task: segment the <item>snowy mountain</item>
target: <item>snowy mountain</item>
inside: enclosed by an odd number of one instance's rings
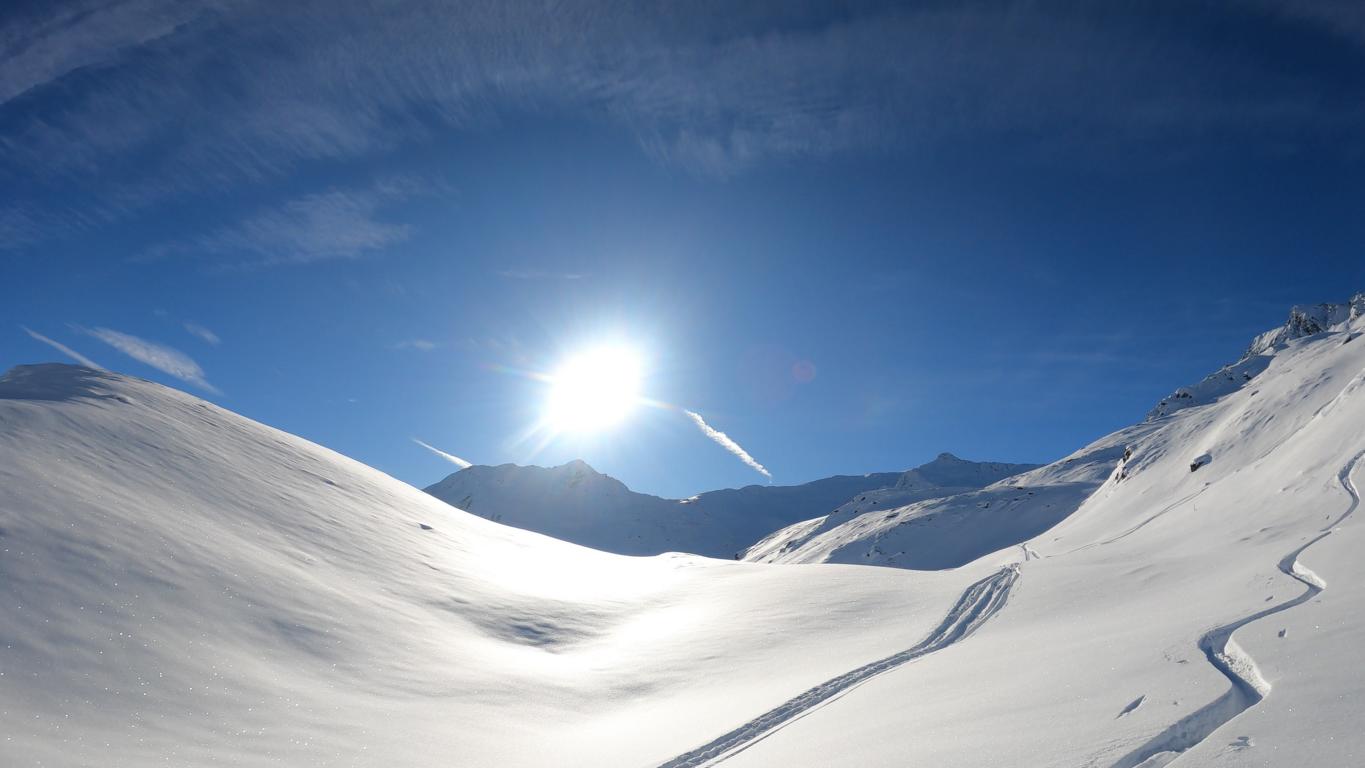
[[[496,466],[472,466],[451,474],[425,491],[464,510],[490,520],[592,546],[609,540],[623,554],[657,554],[648,551],[655,542],[667,536],[692,541],[692,531],[710,522],[664,499],[636,493],[614,478],[597,472],[581,459],[553,468],[507,464]],[[614,547],[596,546],[610,552]]]
[[[939,569],[959,566],[998,549],[1016,545],[1050,528],[1075,510],[1112,472],[1132,434],[1126,432],[1109,436],[1062,460],[1041,468],[1031,465],[992,465],[997,471],[978,474],[983,486],[944,487],[912,482],[858,496],[826,516],[799,522],[770,534],[748,549],[741,558],[753,562],[792,563],[832,562],[880,565],[919,569]]]
[[[967,643],[870,681],[838,706],[820,709],[726,762],[727,766],[794,765],[819,754],[830,765],[883,764],[1153,766],[1343,766],[1360,764],[1365,743],[1356,726],[1365,711],[1365,674],[1352,650],[1365,627],[1365,562],[1358,557],[1365,531],[1357,512],[1365,442],[1365,344],[1354,343],[1365,322],[1348,314],[1344,322],[1269,347],[1254,382],[1103,438],[1069,459],[1095,488],[1061,523],[1011,549],[997,551],[962,567],[968,569],[1014,560],[1021,570],[1007,607]],[[1062,470],[1053,464],[1019,480],[1023,488]],[[894,724],[914,724],[913,735],[898,736]]]
[[[1187,407],[1206,404],[1242,387],[1256,377],[1269,364],[1270,356],[1295,340],[1327,332],[1346,328],[1365,313],[1365,293],[1355,294],[1346,304],[1323,304],[1293,307],[1285,324],[1257,336],[1239,360],[1220,369],[1193,386],[1179,388],[1158,403],[1148,415],[1148,419],[1156,419]]]
[[[0,748],[6,765],[463,766],[942,766],[1014,765],[1118,768],[1359,766],[1365,753],[1365,669],[1357,661],[1365,626],[1365,522],[1358,513],[1365,452],[1365,345],[1361,316],[1267,349],[1263,368],[1246,385],[1104,437],[1063,461],[960,495],[904,507],[948,554],[939,558],[893,529],[861,538],[912,560],[962,561],[1015,515],[1061,521],[1027,539],[944,570],[758,564],[679,555],[622,558],[475,517],[335,453],[156,384],[71,366],[17,367],[0,381]],[[826,530],[803,547],[869,516],[883,518],[897,510],[877,510]],[[1069,516],[1028,500],[1046,495]]]
[[[1342,328],[1365,314],[1365,293],[1357,293],[1345,304],[1326,303],[1308,306],[1296,306],[1292,308],[1288,319],[1284,325],[1259,335],[1248,348],[1242,359],[1246,359],[1274,352],[1294,340]]]
[[[1365,313],[1365,294],[1358,294],[1345,304],[1325,304],[1293,308],[1285,325],[1257,336],[1242,358],[1189,387],[1181,387],[1150,411],[1145,422],[1104,437],[1064,459],[982,489],[924,499],[884,492],[870,493],[827,516],[799,522],[765,537],[741,556],[755,562],[803,563],[826,562],[859,563],[922,569],[953,568],[990,552],[1032,539],[1068,517],[1111,477],[1126,478],[1129,447],[1157,428],[1151,424],[1182,409],[1206,405],[1241,389],[1269,367],[1275,354],[1295,341],[1335,331],[1344,343],[1355,337],[1349,326]]]
[[[618,480],[597,472],[580,459],[554,468],[515,465],[475,466],[459,470],[425,491],[468,512],[495,521],[618,554],[645,555],[674,551],[730,558],[769,532],[835,507],[857,497],[930,498],[979,487],[1032,466],[968,462],[944,453],[935,461],[907,472],[831,477],[796,486],[753,486],[707,492],[681,501],[632,492]]]

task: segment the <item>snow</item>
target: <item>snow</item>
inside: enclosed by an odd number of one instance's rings
[[[1181,409],[1210,403],[1246,385],[1265,369],[1274,353],[1295,340],[1320,334],[1335,328],[1344,328],[1365,313],[1365,293],[1354,295],[1346,304],[1324,304],[1293,307],[1284,325],[1261,334],[1255,338],[1240,360],[1224,367],[1193,386],[1180,388],[1162,400],[1148,415],[1149,420],[1159,418]],[[1351,338],[1348,333],[1342,338],[1347,341]]]
[[[1078,508],[1113,472],[1128,443],[1148,428],[1140,426],[1107,437],[1053,464],[1032,469],[1031,465],[978,465],[987,468],[974,476],[991,483],[985,487],[938,486],[911,479],[894,487],[857,497],[826,517],[800,522],[772,534],[743,553],[743,560],[778,563],[816,563],[833,562],[931,569],[956,567],[1003,548],[1015,546],[1052,527]],[[947,455],[952,462],[968,463]],[[969,478],[958,474],[958,483]]]
[[[944,453],[933,462],[903,473],[874,473],[858,476],[835,476],[796,486],[753,486],[707,492],[680,501],[633,492],[617,479],[597,472],[581,459],[553,468],[514,465],[474,466],[456,472],[425,490],[433,495],[461,509],[498,522],[618,554],[646,555],[677,551],[730,559],[773,531],[869,495],[877,499],[930,498],[979,487],[1033,466],[968,462]]]
[[[1247,359],[1273,352],[1293,340],[1322,333],[1334,328],[1340,328],[1365,314],[1365,293],[1357,293],[1345,304],[1327,303],[1309,306],[1296,306],[1292,308],[1288,319],[1283,326],[1261,334],[1250,345],[1243,357]]]
[[[1344,766],[1365,764],[1365,674],[1357,650],[1365,631],[1365,519],[1357,511],[1365,467],[1365,343],[1343,343],[1365,327],[1350,311],[1338,324],[1276,344],[1249,383],[1101,438],[1064,460],[976,490],[903,506],[920,526],[848,527],[883,510],[854,515],[800,545],[824,559],[854,558],[878,545],[883,564],[927,563],[942,570],[737,562],[674,554],[635,558],[598,552],[471,516],[347,458],[158,385],[72,366],[19,367],[0,380],[0,729],[6,765],[701,766]]]
[[[780,569],[679,555],[633,558],[601,553],[485,521],[335,453],[159,385],[89,369],[49,365],[13,369],[0,383],[0,732],[6,765],[501,765],[646,765],[659,763],[822,681],[900,650],[936,626],[973,574],[946,574],[926,580],[888,569]]]
[[[808,764],[811,754],[830,766],[917,764],[960,766],[1001,764],[1111,766],[1361,765],[1365,747],[1358,725],[1365,712],[1365,674],[1354,649],[1365,628],[1359,547],[1365,531],[1355,513],[1365,439],[1365,349],[1341,341],[1362,329],[1359,317],[1323,332],[1289,341],[1270,356],[1255,385],[1230,392],[1211,404],[1187,408],[1119,433],[1132,454],[1067,520],[1025,544],[1041,556],[1020,563],[1020,580],[1006,609],[966,643],[876,678],[837,704],[812,713],[725,763],[730,766]],[[1196,473],[1188,465],[1203,453],[1213,458]],[[994,553],[969,567],[1008,558],[1009,551]],[[894,726],[913,724],[913,734]]]

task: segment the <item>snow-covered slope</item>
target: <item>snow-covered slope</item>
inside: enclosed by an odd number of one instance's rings
[[[858,497],[931,498],[981,486],[1032,466],[968,462],[945,454],[933,462],[907,472],[831,477],[796,486],[753,486],[707,492],[681,501],[632,492],[617,479],[599,473],[580,460],[552,468],[511,465],[469,467],[452,474],[425,491],[455,506],[491,520],[618,554],[644,555],[675,551],[730,558],[769,532],[834,508]]]
[[[1365,452],[1365,344],[1360,318],[1276,348],[1253,381],[1209,403],[1163,415],[1099,441],[1071,458],[1080,483],[1108,464],[1108,473],[1068,518],[1025,541],[948,570],[770,565],[674,555],[626,559],[481,520],[324,449],[153,384],[66,366],[15,369],[0,384],[0,753],[5,765],[476,766],[931,766],[961,768],[991,765],[1211,768],[1225,766],[1356,766],[1365,758],[1365,669],[1357,658],[1365,623],[1365,518],[1358,513]],[[1012,480],[977,493],[1031,486]],[[1062,482],[1062,468],[1033,470]]]
[[[80,367],[48,365],[14,368],[0,380],[0,764],[7,766],[584,766],[657,764],[811,685],[897,651],[938,624],[976,572],[924,579],[888,569],[780,569],[684,556],[629,558],[592,551],[471,516],[345,457],[159,385]]]
[[[922,500],[888,491],[866,494],[827,516],[798,522],[766,537],[744,552],[742,559],[758,562],[806,563],[825,562],[860,563],[922,569],[952,568],[991,551],[1020,543],[1049,529],[1072,513],[1117,470],[1120,479],[1126,473],[1124,455],[1130,446],[1154,429],[1152,423],[1182,409],[1209,404],[1246,386],[1270,365],[1275,354],[1294,341],[1336,329],[1344,342],[1353,338],[1349,326],[1365,313],[1365,294],[1358,294],[1345,304],[1325,304],[1293,308],[1285,325],[1257,336],[1241,360],[1224,367],[1193,386],[1179,388],[1155,407],[1144,423],[1108,435],[1064,459],[983,489]]]
[[[859,496],[829,515],[779,529],[748,549],[741,558],[753,562],[794,563],[836,562],[927,569],[953,568],[1001,548],[1015,545],[1050,528],[1072,513],[1114,470],[1129,441],[1145,430],[1141,426],[1106,437],[1074,454],[1048,466],[1002,465],[996,476],[1007,478],[983,487],[947,487],[941,492],[923,493],[923,486],[913,482]]]
[[[1358,317],[1321,332],[1282,343],[1251,382],[1208,404],[1181,409],[1099,441],[1091,448],[1126,447],[1110,473],[1065,521],[1016,548],[987,555],[967,568],[1015,560],[1021,571],[1006,608],[968,642],[871,679],[837,705],[815,710],[727,761],[733,767],[821,763],[830,766],[898,765],[1185,766],[1349,766],[1365,764],[1365,668],[1358,663],[1358,639],[1365,636],[1365,523],[1358,514],[1360,485],[1365,477],[1365,343],[1356,340],[1364,322]]]

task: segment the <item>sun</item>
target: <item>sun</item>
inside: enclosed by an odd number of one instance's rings
[[[605,345],[590,349],[570,357],[548,379],[550,389],[546,403],[546,422],[557,431],[582,433],[602,431],[618,425],[631,413],[641,400],[642,363],[638,352],[626,346]]]

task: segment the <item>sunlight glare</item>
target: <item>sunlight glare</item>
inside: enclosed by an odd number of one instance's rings
[[[610,428],[624,420],[639,402],[642,372],[639,355],[632,349],[622,346],[601,346],[571,357],[549,378],[550,390],[546,407],[546,418],[551,426],[560,432],[593,432]]]

